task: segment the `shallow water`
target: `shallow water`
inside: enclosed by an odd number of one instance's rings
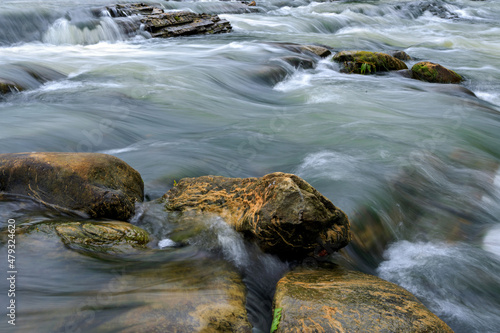
[[[252,9],[237,2],[160,2],[165,8],[219,13],[234,26],[231,34],[164,39],[152,39],[124,34],[113,20],[93,14],[104,5],[125,1],[5,0],[0,5],[0,76],[12,75],[12,64],[43,65],[66,74],[67,78],[34,85],[31,90],[10,95],[0,102],[0,153],[35,151],[102,152],[118,156],[140,172],[144,180],[147,199],[157,199],[181,178],[211,174],[236,177],[260,176],[275,171],[296,173],[317,188],[350,216],[355,239],[339,259],[355,268],[378,275],[410,290],[457,332],[495,332],[500,325],[499,254],[500,155],[498,127],[500,123],[500,22],[500,3],[493,1],[298,1],[264,0]],[[42,320],[47,331],[55,325],[48,313],[58,312],[61,317],[82,308],[82,302],[97,295],[94,287],[113,277],[111,270],[129,266],[124,259],[116,259],[112,267],[101,259],[75,254],[71,260],[56,262],[21,244],[20,254],[19,330],[33,332]],[[329,57],[319,61],[314,69],[295,69],[281,59],[296,54],[277,43],[325,44],[337,50],[359,49],[377,51],[404,50],[416,60],[406,62],[410,66],[423,59],[439,63],[462,74],[466,80],[460,85],[473,91],[475,98],[452,86],[426,83],[391,74],[372,76],[343,75]],[[215,227],[211,247],[199,240],[193,241],[184,257],[220,255],[239,269],[257,302],[267,302],[272,289],[265,290],[285,269],[266,256],[256,254],[235,236]],[[27,203],[1,202],[0,211],[2,227],[10,217],[21,223],[36,223],[58,215]],[[134,221],[152,232],[156,242],[170,237],[173,227],[158,207],[146,205]],[[264,275],[264,281],[248,278],[256,273],[245,272],[245,260],[267,267],[280,266]],[[257,328],[265,328],[270,314],[252,310]],[[288,74],[284,80],[275,80],[265,69],[282,68]],[[154,250],[160,258],[164,251],[182,251],[169,248]],[[111,316],[113,311],[103,306],[99,313]]]

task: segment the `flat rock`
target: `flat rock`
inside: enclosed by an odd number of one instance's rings
[[[18,153],[16,154],[0,154],[0,192],[27,197],[45,205],[59,208],[63,210],[77,211],[93,218],[102,217],[121,220],[128,220],[135,213],[135,202],[143,200],[144,192],[144,186],[140,174],[123,161],[111,155],[92,153]]]
[[[21,228],[19,232],[25,235],[23,239],[26,243],[31,241],[28,235],[39,234],[44,234],[48,237],[57,236],[68,248],[89,253],[101,253],[112,254],[131,253],[135,249],[145,248],[145,246],[150,240],[149,234],[144,230],[127,222],[117,221],[49,221],[27,226]]]
[[[313,270],[301,269],[287,273],[278,283],[274,299],[274,309],[281,309],[281,317],[276,332],[335,332],[339,333],[348,332],[422,332],[445,333],[453,332],[446,324],[423,305],[413,294],[398,286],[374,276],[354,271],[350,271],[337,266],[329,269],[321,268]]]
[[[156,6],[141,4],[117,4],[117,5],[106,7],[107,10],[112,17],[119,18],[127,17],[132,19],[136,24],[135,30],[141,29],[147,32],[153,37],[158,37],[162,38],[182,36],[197,34],[213,34],[230,32],[232,28],[229,22],[220,18],[219,16],[210,14],[199,14],[187,11],[173,11],[167,12]],[[125,27],[127,31],[132,30],[129,23],[125,22],[121,25]]]
[[[306,256],[323,247],[335,251],[347,245],[350,239],[348,217],[329,200],[298,176],[277,172],[258,178],[229,178],[217,176],[207,176],[183,179],[162,198],[167,210],[176,211],[192,211],[217,214],[236,230],[243,233],[248,239],[255,240],[265,252],[277,254],[285,258],[292,258]]]

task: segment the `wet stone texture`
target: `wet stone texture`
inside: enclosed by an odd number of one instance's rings
[[[276,332],[335,332],[339,333],[348,332],[453,332],[447,325],[418,301],[416,297],[401,287],[374,276],[354,271],[350,271],[337,266],[330,268],[321,268],[313,270],[301,269],[287,273],[278,283],[274,299],[274,309],[281,309],[281,319]]]
[[[159,37],[163,38],[199,34],[213,34],[230,32],[232,28],[229,22],[216,15],[206,14],[198,14],[186,11],[180,11],[166,12],[162,9],[158,7],[142,4],[118,4],[118,5],[106,7],[106,9],[112,17],[118,18],[123,17],[133,18],[136,23],[135,26],[136,31],[140,28],[147,32],[153,37]],[[130,26],[125,30],[134,30]],[[125,27],[127,22],[122,22]]]
[[[101,217],[120,220],[127,220],[135,213],[135,203],[143,201],[144,191],[144,184],[139,173],[123,161],[110,155],[91,153],[19,153],[17,154],[0,154],[0,192],[26,197],[42,204],[62,210],[76,211],[93,218]]]
[[[220,216],[236,230],[243,233],[248,239],[255,240],[265,252],[277,254],[285,258],[295,258],[310,255],[319,248],[327,247],[330,251],[335,251],[347,245],[350,240],[349,223],[347,216],[330,201],[310,185],[298,176],[277,172],[258,178],[230,178],[215,176],[207,176],[183,179],[162,198],[167,210],[176,211],[196,211],[202,213],[213,213]]]

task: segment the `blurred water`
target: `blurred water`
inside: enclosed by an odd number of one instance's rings
[[[238,177],[260,176],[273,171],[293,172],[304,178],[349,215],[355,240],[342,254],[353,267],[375,274],[408,288],[457,332],[494,332],[498,324],[498,265],[500,188],[498,170],[500,161],[499,134],[500,77],[499,2],[463,0],[382,1],[258,1],[254,9],[232,1],[173,2],[155,1],[166,8],[218,13],[234,25],[231,34],[163,39],[152,39],[123,32],[113,19],[99,14],[104,5],[126,1],[4,0],[0,5],[0,75],[16,75],[32,89],[7,96],[0,102],[0,153],[32,151],[87,151],[114,154],[138,170],[145,181],[147,199],[159,198],[177,179],[211,174]],[[394,74],[363,76],[342,74],[330,58],[322,60],[310,58],[316,65],[311,69],[297,69],[282,60],[298,54],[278,43],[324,44],[336,50],[360,49],[378,51],[404,50],[414,58],[408,65],[427,59],[462,73],[466,80],[462,85],[476,94],[475,98],[452,86],[444,86],[412,80]],[[33,331],[45,313],[38,312],[42,303],[48,313],[86,296],[60,295],[57,287],[75,288],[70,272],[74,264],[52,262],[21,246],[26,267],[20,284],[31,287],[22,292],[21,304],[34,304],[22,312],[25,331]],[[278,265],[271,259],[257,255],[228,230],[215,228],[212,247],[191,242],[189,249],[220,253],[223,259],[238,267],[258,300],[268,297],[280,268],[267,274],[264,281],[249,280],[242,261],[259,262],[262,267]],[[10,217],[22,223],[35,223],[58,215],[28,203],[4,202],[0,206],[2,227]],[[145,204],[146,213],[132,221],[148,229],[158,241],[170,237],[173,229],[159,208]],[[64,73],[65,78],[44,83],[30,82],[12,69],[16,64],[45,66]],[[105,271],[85,267],[104,266],[99,259],[78,255],[80,275],[97,282],[110,278]],[[46,287],[32,267],[44,265],[54,284]],[[91,283],[81,287],[92,295]],[[265,326],[268,319],[253,319]],[[167,246],[163,251],[182,251]]]

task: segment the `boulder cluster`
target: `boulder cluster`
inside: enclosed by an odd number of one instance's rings
[[[390,332],[451,332],[450,328],[407,291],[400,287],[371,275],[349,270],[333,264],[322,264],[320,259],[347,245],[351,239],[349,221],[345,213],[305,181],[296,175],[277,172],[258,178],[231,178],[215,176],[182,179],[157,201],[167,211],[190,217],[194,215],[219,217],[248,241],[257,244],[262,251],[279,256],[284,260],[296,263],[305,258],[319,261],[315,268],[297,266],[278,281],[273,303],[274,318],[271,330],[278,332],[348,332],[353,331]],[[129,222],[133,218],[136,208],[144,199],[144,184],[139,173],[123,161],[110,155],[89,153],[20,153],[16,154],[0,154],[0,200],[32,201],[49,210],[63,212],[63,217],[19,226],[19,242],[43,249],[43,243],[62,244],[68,249],[94,256],[155,256],[153,237],[145,230]],[[122,327],[124,332],[133,332],[141,322],[141,330],[151,332],[162,330],[182,332],[252,332],[252,326],[247,319],[246,290],[238,271],[224,260],[210,258],[190,258],[169,261],[154,269],[123,277],[123,285],[133,290],[138,285],[154,285],[157,297],[151,298],[147,292],[118,295],[113,299],[116,307],[131,303],[143,305],[126,310],[115,318],[86,327],[88,322],[79,323],[79,328],[100,331]],[[182,298],[172,297],[176,290],[184,290]]]

